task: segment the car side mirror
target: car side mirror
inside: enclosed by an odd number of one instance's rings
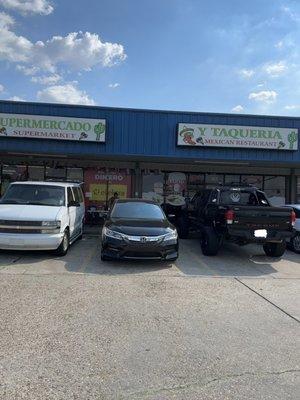
[[[68,203],[68,207],[79,207],[80,205],[80,203],[76,201],[72,200]]]

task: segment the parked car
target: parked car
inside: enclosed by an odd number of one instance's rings
[[[162,260],[175,261],[178,256],[178,237],[176,229],[168,220],[160,206],[156,202],[138,199],[127,199],[125,200],[116,200],[106,219],[102,232],[102,243],[101,260],[123,259]]]
[[[85,213],[84,198],[80,185],[75,183],[49,182],[15,182],[10,185],[0,201],[0,249],[13,250],[55,250],[57,255],[66,255],[70,245],[77,239],[82,237],[83,227],[83,222]]]
[[[204,255],[216,255],[225,240],[229,241],[242,245],[250,243],[262,244],[266,255],[273,257],[278,257],[283,255],[286,247],[286,239],[289,239],[292,235],[295,222],[295,213],[292,208],[280,207],[272,207],[264,193],[256,188],[250,187],[233,187],[219,186],[212,189],[207,189],[197,193],[187,207],[175,212],[176,222],[180,233],[183,237],[187,237],[189,230],[196,230],[200,232],[201,236],[201,247]]]
[[[288,239],[287,243],[290,248],[297,253],[300,254],[300,204],[290,204],[285,206],[291,208],[295,211],[296,221],[294,227],[294,232],[291,238]]]

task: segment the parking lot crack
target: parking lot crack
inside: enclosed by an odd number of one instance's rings
[[[238,278],[235,277],[234,279],[241,284],[260,297],[270,304],[274,307],[281,311],[283,313],[297,322],[300,323],[300,320],[296,317],[289,313],[285,310],[270,300],[266,297],[261,294]]]
[[[119,400],[132,399],[139,399],[146,398],[153,395],[157,395],[165,393],[169,393],[187,390],[188,389],[199,389],[222,382],[228,380],[238,378],[242,378],[246,376],[258,377],[271,376],[277,376],[285,374],[294,373],[299,373],[300,369],[287,369],[289,370],[275,371],[269,371],[245,372],[238,374],[230,374],[213,378],[206,381],[193,382],[166,387],[156,388],[146,390],[142,391],[138,391],[127,395],[122,395],[118,397]]]

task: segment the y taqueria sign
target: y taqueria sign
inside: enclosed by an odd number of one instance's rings
[[[246,126],[213,125],[203,124],[189,124],[179,123],[177,134],[177,145],[181,146],[198,147],[220,147],[243,148],[254,148],[278,150],[298,150],[298,129],[268,127]]]
[[[0,138],[3,137],[29,138],[34,139],[51,139],[58,140],[100,142],[105,143],[106,127],[106,119],[100,119],[78,118],[46,116],[38,115],[8,114],[0,113]]]

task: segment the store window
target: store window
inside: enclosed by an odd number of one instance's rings
[[[199,174],[201,173],[197,174],[189,174],[188,181],[187,192],[188,190],[188,196],[191,200],[195,194],[204,188],[205,182],[205,174]]]
[[[286,194],[285,177],[283,176],[265,176],[264,179],[264,191],[266,194],[271,204],[275,206],[281,206],[285,204],[286,203],[285,192]]]
[[[34,181],[44,181],[45,179],[45,173],[44,166],[28,166],[28,179]]]
[[[225,175],[225,182],[224,180],[225,185],[239,185],[240,183],[240,175],[232,174],[227,174],[229,175]]]
[[[79,182],[83,182],[83,169],[81,168],[68,168],[67,171],[67,179],[71,181]]]
[[[9,165],[4,165],[2,166],[1,185],[1,196],[2,196],[11,182],[18,181],[23,181],[27,180],[27,167],[25,166]]]
[[[219,174],[207,173],[205,178],[206,188],[212,188],[216,186],[217,185],[223,185],[224,183],[224,178],[223,174]]]
[[[241,184],[253,186],[257,188],[262,190],[263,188],[263,176],[257,175],[241,175]]]
[[[46,167],[46,180],[66,180],[66,168],[64,167],[55,167],[57,168]]]
[[[142,187],[142,198],[155,201],[161,204],[165,201],[163,196],[164,192],[164,173],[150,173],[148,174],[144,174],[143,176]]]
[[[165,194],[164,192],[165,199],[165,203],[173,205],[185,205],[185,199],[187,195],[187,177],[185,173],[179,172],[172,172],[167,174],[166,175]]]

